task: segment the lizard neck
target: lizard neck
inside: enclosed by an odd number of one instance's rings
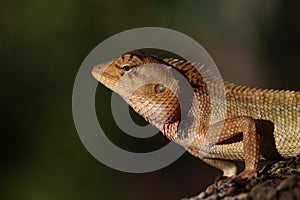
[[[199,120],[205,121],[201,118],[199,118],[199,112],[194,112],[199,106],[195,102],[195,96],[193,102],[194,103],[185,105],[185,107],[182,112],[175,109],[169,109],[165,110],[165,109],[156,108],[153,103],[151,104],[149,99],[140,98],[133,95],[129,97],[123,97],[126,102],[138,113],[148,122],[157,128],[169,139],[175,142],[180,143],[185,140],[189,138],[189,134],[194,134],[197,132],[199,124]],[[185,101],[191,101],[190,99]],[[204,113],[201,114],[204,115]]]
[[[189,115],[180,120],[183,122],[177,121],[172,123],[158,124],[160,123],[150,122],[155,126],[169,139],[175,142],[179,143],[183,145],[185,140],[189,139],[190,135],[190,134],[194,134],[197,133],[199,127],[195,124],[194,117],[190,115]]]
[[[175,122],[162,125],[162,128],[160,130],[167,138],[173,141],[174,141],[177,136],[179,124],[179,121]]]
[[[185,147],[190,145],[194,138],[195,138],[199,139],[199,143],[202,137],[202,136],[197,134],[202,127],[199,127],[193,120],[190,116],[189,116],[182,120],[183,122],[181,123],[178,121],[171,123],[165,124],[160,126],[156,126],[166,137],[172,141],[177,143]]]

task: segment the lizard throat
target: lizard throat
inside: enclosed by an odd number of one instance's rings
[[[180,121],[179,122],[180,117],[180,113],[175,114],[174,110],[169,110],[171,111],[167,112],[164,110],[159,108],[159,107],[155,108],[155,106],[150,106],[148,102],[146,101],[142,103],[140,101],[136,101],[135,99],[128,98],[124,98],[127,103],[140,115],[148,122],[160,130],[165,136],[171,140],[175,139],[177,134]],[[171,115],[169,114],[172,113]]]

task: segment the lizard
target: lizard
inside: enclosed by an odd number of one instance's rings
[[[243,179],[255,176],[259,168],[259,161],[267,160],[283,159],[296,156],[300,153],[300,91],[265,89],[237,85],[216,77],[204,64],[199,67],[185,59],[167,58],[162,58],[152,55],[148,55],[138,51],[134,51],[124,54],[110,61],[94,66],[91,73],[94,78],[109,89],[118,94],[140,115],[147,121],[156,127],[169,139],[181,145],[191,154],[199,158],[208,164],[223,171],[223,176],[231,177],[237,175],[237,168],[233,161],[244,161],[245,165],[244,170],[237,176]],[[185,90],[180,82],[173,71],[179,72],[190,85],[192,89],[192,96],[180,101],[180,97],[185,96]],[[226,110],[224,117],[213,117],[211,100],[216,96],[215,101],[220,104],[225,106]],[[220,84],[225,92],[225,99],[219,96]],[[208,92],[208,84],[212,85],[212,90]],[[219,112],[213,115],[221,116]],[[206,81],[203,76],[209,77]],[[182,123],[184,128],[179,128]]]

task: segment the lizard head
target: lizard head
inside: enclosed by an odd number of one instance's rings
[[[170,66],[162,60],[156,57],[147,55],[137,52],[129,52],[109,62],[95,66],[92,71],[92,75],[101,83],[113,91],[117,93],[138,113],[151,123],[160,129],[165,124],[178,121],[180,117],[180,107],[178,99],[179,88],[177,79],[175,79]]]
[[[116,92],[116,85],[120,84],[119,83],[119,81],[124,80],[129,78],[128,75],[133,74],[132,72],[136,70],[135,67],[143,65],[144,61],[144,57],[142,54],[136,53],[135,54],[131,53],[132,54],[125,54],[113,60],[106,63],[103,63],[94,67],[92,71],[92,75],[101,83],[113,91]],[[127,88],[122,88],[125,89]]]

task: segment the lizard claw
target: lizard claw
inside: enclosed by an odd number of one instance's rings
[[[215,182],[226,180],[230,177],[224,176],[218,176],[215,178]]]
[[[243,171],[235,177],[238,179],[241,180],[256,178],[257,176],[257,172],[256,172],[252,170],[245,170]]]

